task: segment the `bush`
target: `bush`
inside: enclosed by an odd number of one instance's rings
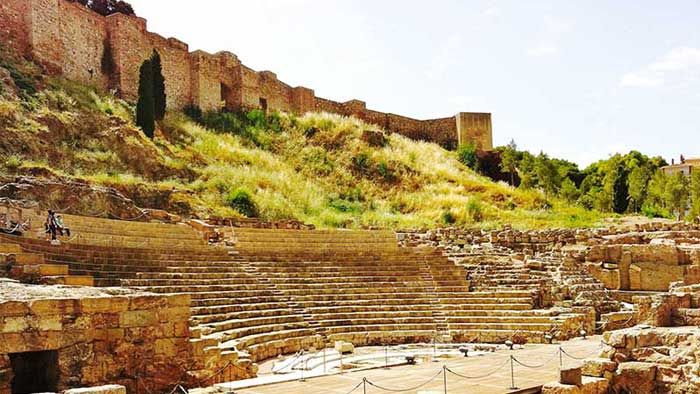
[[[371,169],[371,158],[368,152],[360,152],[355,156],[351,159],[354,171],[361,175],[366,176],[370,175]]]
[[[393,182],[396,178],[393,171],[385,161],[381,161],[377,166],[377,170],[381,177],[387,182]]]
[[[183,113],[187,116],[194,121],[198,123],[203,123],[203,113],[200,107],[195,105],[188,105],[183,109]]]
[[[481,222],[484,216],[483,212],[484,210],[483,205],[479,199],[475,198],[471,198],[467,204],[466,210],[469,217],[473,222]]]
[[[442,220],[445,224],[450,225],[454,224],[457,220],[455,215],[449,210],[445,210],[442,215]]]
[[[19,168],[22,164],[22,158],[19,156],[15,155],[11,155],[6,158],[6,159],[4,163],[5,168],[9,170],[15,170]]]
[[[476,147],[473,143],[466,143],[468,144],[463,144],[458,147],[457,152],[458,160],[463,164],[473,170],[478,170],[478,159]]]
[[[340,212],[349,213],[358,213],[362,212],[362,204],[341,198],[332,198],[329,202],[329,206]]]
[[[230,192],[226,197],[226,204],[230,207],[249,218],[258,216],[258,210],[257,206],[254,201],[250,192],[245,189],[240,188]]]
[[[665,210],[661,208],[654,206],[646,205],[642,207],[642,214],[647,217],[652,219],[655,218],[670,218],[671,216],[668,211]]]

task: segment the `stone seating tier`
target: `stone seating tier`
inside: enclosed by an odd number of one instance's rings
[[[69,272],[94,274],[97,284],[126,286],[163,294],[176,293],[190,295],[191,324],[205,348],[215,348],[257,361],[314,346],[319,348],[333,340],[347,340],[357,345],[388,344],[431,340],[440,332],[472,341],[502,341],[524,331],[533,340],[542,340],[542,333],[558,325],[556,317],[534,308],[532,292],[495,288],[480,292],[470,292],[466,268],[456,265],[433,248],[406,249],[398,247],[393,233],[384,231],[327,231],[235,229],[235,246],[232,250],[203,245],[195,232],[184,226],[116,223],[70,217],[65,221],[82,231],[93,225],[95,234],[84,239],[95,244],[65,244],[59,247],[51,246],[44,240],[23,237],[18,240],[24,250],[45,252],[49,262],[59,262],[69,266]],[[124,247],[131,238],[154,233],[155,243],[140,247]],[[176,234],[184,234],[182,240],[192,247],[173,250],[168,243]],[[104,237],[125,241],[122,246],[103,245],[100,228],[105,229]]]

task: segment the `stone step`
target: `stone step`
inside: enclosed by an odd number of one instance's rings
[[[91,287],[94,286],[94,279],[90,276],[68,275],[60,275],[58,276],[46,276],[41,280],[47,284],[74,286],[87,286]]]
[[[201,326],[212,329],[212,332],[226,332],[226,335],[230,335],[231,332],[235,331],[237,332],[242,329],[253,329],[257,327],[269,327],[294,325],[300,327],[304,327],[308,325],[300,315],[277,315],[275,316],[263,316],[240,319],[236,319],[213,322],[207,323],[203,323]]]
[[[69,274],[69,270],[67,265],[57,264],[21,264],[21,268],[25,274],[33,273],[42,276],[56,276],[67,275]]]
[[[7,243],[0,243],[0,254],[17,254],[22,253],[22,251],[21,246],[17,244]]]

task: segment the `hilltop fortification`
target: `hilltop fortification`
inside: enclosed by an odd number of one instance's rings
[[[241,63],[235,54],[225,52],[211,54],[200,51],[190,52],[187,44],[174,38],[166,38],[148,31],[146,19],[117,14],[104,17],[75,2],[67,0],[3,0],[0,4],[0,44],[11,48],[43,65],[47,71],[77,81],[115,90],[125,99],[134,100],[137,95],[140,64],[155,50],[161,54],[169,109],[180,109],[190,105],[195,105],[206,111],[224,107],[230,110],[261,108],[299,113],[322,111],[357,117],[414,139],[432,141],[449,148],[465,142],[473,142],[481,150],[492,150],[491,113],[460,113],[451,117],[427,120],[418,120],[403,116],[375,111],[367,108],[365,102],[358,100],[339,102],[317,97],[312,89],[300,86],[292,87],[279,80],[274,72],[266,71],[255,71]]]

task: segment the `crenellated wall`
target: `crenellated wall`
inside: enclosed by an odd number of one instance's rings
[[[428,120],[421,120],[367,109],[365,102],[358,100],[339,102],[317,97],[312,89],[304,87],[292,87],[278,79],[275,73],[268,71],[256,71],[242,64],[234,54],[223,52],[211,54],[200,51],[189,52],[188,45],[174,38],[166,38],[148,31],[146,19],[118,14],[104,17],[71,0],[1,0],[0,5],[0,45],[9,47],[43,65],[48,72],[106,89],[114,89],[127,100],[135,100],[137,96],[140,64],[155,50],[161,55],[168,107],[172,109],[180,109],[190,105],[199,106],[203,111],[225,108],[231,110],[260,108],[298,113],[321,111],[356,117],[414,139],[435,142],[451,149],[462,143],[472,142],[481,150],[492,150],[492,134],[491,115],[487,113],[460,113],[452,117]]]

